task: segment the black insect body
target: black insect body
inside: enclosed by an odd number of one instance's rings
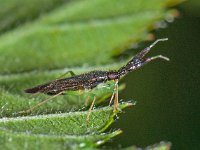
[[[109,80],[108,76],[109,74],[109,72],[105,71],[91,71],[93,72],[84,73],[86,74],[77,75],[67,78],[56,80],[52,82],[49,82],[49,83],[37,86],[36,87],[25,90],[25,92],[30,93],[38,93],[36,92],[44,93],[50,95],[55,95],[61,92],[68,91],[75,91],[79,90],[92,89],[98,85],[99,84],[105,82]]]
[[[57,80],[44,84],[28,89],[25,90],[25,92],[30,93],[42,93],[50,95],[53,95],[53,97],[48,99],[29,109],[22,112],[28,112],[40,105],[41,105],[54,97],[63,94],[68,92],[66,91],[75,91],[79,90],[92,89],[94,88],[101,83],[103,83],[107,81],[112,80],[116,81],[115,87],[115,91],[112,96],[110,102],[110,104],[115,96],[114,106],[114,110],[115,112],[118,105],[118,82],[121,77],[124,76],[130,72],[135,70],[141,67],[149,62],[158,58],[160,58],[168,61],[170,59],[169,58],[159,55],[152,57],[146,58],[144,57],[156,43],[160,41],[164,41],[169,40],[166,38],[164,39],[159,39],[157,40],[152,44],[134,56],[126,65],[122,67],[118,70],[110,71],[93,71],[86,73],[78,75],[75,75],[71,77]],[[89,114],[93,106],[96,98],[94,97],[93,103],[92,104],[90,108]],[[89,119],[89,115],[88,115],[87,119]]]

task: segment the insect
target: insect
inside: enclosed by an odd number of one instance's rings
[[[154,45],[160,41],[165,41],[169,39],[165,38],[163,39],[159,39],[157,40],[148,47],[144,49],[140,52],[135,55],[126,65],[122,66],[119,70],[105,71],[93,71],[86,73],[78,75],[76,75],[72,72],[70,72],[72,76],[67,78],[59,79],[58,79],[54,81],[31,88],[25,90],[26,93],[43,93],[51,96],[51,97],[31,108],[21,112],[29,112],[33,110],[35,108],[45,103],[51,99],[59,95],[65,94],[69,91],[88,90],[95,88],[98,84],[104,83],[110,80],[114,80],[115,82],[115,87],[110,100],[110,105],[114,99],[114,110],[113,110],[115,113],[118,106],[118,83],[121,77],[124,76],[130,72],[135,70],[141,67],[151,61],[159,58],[162,59],[169,61],[169,58],[165,57],[166,56],[159,55],[152,57],[146,58],[144,57],[150,50]],[[89,116],[95,102],[96,98],[95,95],[92,103],[89,109],[87,120],[89,120]]]

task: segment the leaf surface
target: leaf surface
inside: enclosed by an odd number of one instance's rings
[[[0,119],[0,136],[1,140],[0,143],[0,147],[4,149],[14,149],[12,148],[19,149],[52,149],[56,147],[59,148],[65,149],[67,148],[72,149],[88,147],[93,147],[102,144],[111,138],[121,133],[121,131],[119,130],[106,134],[101,134],[114,120],[114,115],[112,107],[103,107],[105,108],[96,109],[91,113],[89,122],[86,121],[86,119],[88,112],[64,113],[60,114],[44,115],[28,117],[8,118],[4,118]],[[124,109],[124,108],[132,105],[132,103],[124,103],[120,105],[119,109]]]
[[[148,38],[148,31],[156,27],[155,24],[164,19],[170,18],[172,19],[174,15],[174,11],[167,9],[168,0],[163,1],[159,0],[144,1],[138,0],[134,1],[130,0],[123,1],[107,0],[84,0],[80,1],[75,1],[65,4],[62,6],[44,16],[33,23],[22,26],[12,32],[5,34],[0,37],[0,74],[11,73],[17,73],[35,70],[44,70],[57,69],[67,67],[87,65],[96,65],[110,63],[114,61],[113,56],[121,54],[125,49],[138,41],[145,40]],[[181,0],[176,0],[177,4]],[[112,11],[109,9],[113,8]]]

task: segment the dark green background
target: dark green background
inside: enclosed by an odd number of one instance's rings
[[[172,61],[168,62],[160,60],[147,65],[143,68],[128,75],[124,81],[128,87],[120,95],[120,99],[129,99],[131,98],[137,101],[137,105],[134,108],[126,109],[125,113],[116,122],[112,128],[120,128],[125,132],[113,141],[111,145],[119,145],[120,142],[123,147],[134,144],[138,146],[143,147],[163,140],[172,142],[172,150],[200,150],[200,95],[199,91],[200,81],[200,21],[200,7],[191,2],[186,2],[179,6],[180,17],[171,24],[168,24],[167,28],[156,30],[155,33],[156,38],[168,37],[169,41],[156,45],[150,55],[162,54],[168,56]],[[151,43],[144,43],[139,46],[140,50]]]

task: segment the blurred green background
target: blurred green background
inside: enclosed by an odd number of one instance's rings
[[[125,133],[112,142],[113,146],[122,143],[122,146],[127,146],[133,143],[142,147],[149,144],[164,140],[171,141],[172,143],[172,150],[200,150],[200,93],[199,89],[200,81],[200,50],[199,46],[200,40],[200,2],[196,1],[189,1],[180,5],[178,9],[180,12],[180,17],[171,24],[167,24],[167,28],[154,31],[156,38],[168,37],[169,41],[157,45],[151,53],[150,55],[161,54],[168,56],[171,60],[170,63],[161,61],[154,62],[135,72],[130,74],[123,80],[127,86],[125,90],[120,95],[120,99],[129,99],[131,98],[137,101],[136,107],[126,110],[124,115],[114,124],[114,128],[121,128]],[[151,43],[144,43],[139,46],[140,49],[150,44]]]

